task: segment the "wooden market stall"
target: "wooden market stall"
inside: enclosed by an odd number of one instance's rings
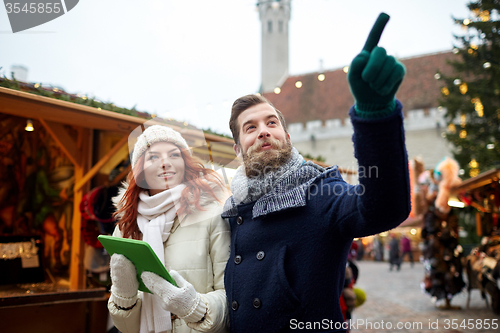
[[[487,305],[491,304],[491,308],[494,313],[500,314],[500,290],[498,286],[500,285],[500,231],[499,227],[500,201],[500,168],[496,168],[480,174],[477,176],[466,180],[460,185],[452,189],[452,191],[464,205],[474,207],[475,211],[475,230],[477,235],[482,240],[477,245],[465,259],[465,263],[468,280],[468,303],[470,299],[470,293],[472,289],[479,289],[486,301]]]
[[[132,146],[136,137],[129,135],[138,127],[159,122],[42,96],[0,87],[0,163],[2,167],[0,179],[0,242],[2,254],[0,274],[0,317],[10,320],[2,320],[2,331],[38,331],[104,332],[107,316],[105,288],[93,287],[86,282],[85,255],[85,246],[82,236],[82,217],[80,206],[83,196],[94,186],[102,185],[108,181],[110,173],[126,159],[129,153],[129,142]],[[180,132],[198,157],[215,165],[234,168],[238,166],[231,139],[180,126],[170,126]],[[13,268],[14,260],[8,260],[8,249],[15,244],[21,249],[28,245],[36,256],[36,248],[51,259],[42,271],[45,258],[39,253],[37,258],[15,254],[11,257],[19,260],[19,267]],[[49,219],[50,211],[63,208],[66,214],[62,213],[56,218]],[[120,180],[130,170],[124,167],[114,178]],[[49,236],[56,230],[63,230],[55,235],[55,244]],[[53,181],[57,180],[64,188],[55,188]],[[36,235],[30,232],[35,226],[41,231]],[[46,168],[57,165],[57,174]],[[23,208],[35,206],[39,208],[28,212]],[[62,253],[61,247],[66,247],[66,262]],[[58,223],[65,223],[67,228],[58,228]],[[52,282],[47,284],[34,284],[43,280]],[[43,328],[39,326],[37,320],[44,320]],[[57,273],[68,278],[58,279]],[[27,133],[29,125],[35,130]],[[45,204],[50,198],[50,205]]]

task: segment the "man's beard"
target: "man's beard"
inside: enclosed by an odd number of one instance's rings
[[[247,152],[243,154],[243,159],[246,175],[249,178],[255,178],[268,173],[277,171],[282,166],[289,161],[292,155],[292,147],[291,143],[287,138],[285,143],[275,139],[257,140],[252,146],[248,148]],[[267,150],[262,150],[262,145],[267,142],[273,147]]]

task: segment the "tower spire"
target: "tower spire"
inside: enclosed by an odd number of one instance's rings
[[[276,86],[285,79],[288,74],[289,62],[289,24],[291,9],[291,0],[258,0],[257,7],[258,7],[261,24],[262,52],[261,61],[261,88],[262,92],[266,92],[273,91]]]

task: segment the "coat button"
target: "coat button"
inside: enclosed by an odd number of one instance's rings
[[[256,256],[256,257],[258,260],[262,260],[265,256],[265,255],[264,251],[259,251]]]
[[[243,218],[240,216],[238,216],[237,220],[237,224],[240,225],[243,223]]]
[[[253,304],[254,308],[258,309],[259,308],[261,307],[261,300],[258,298],[256,298],[253,300]]]
[[[236,264],[240,264],[242,260],[242,257],[240,255],[236,255],[234,259],[234,261]]]
[[[237,301],[235,300],[233,300],[231,304],[231,306],[232,310],[236,311],[238,309],[239,305]]]

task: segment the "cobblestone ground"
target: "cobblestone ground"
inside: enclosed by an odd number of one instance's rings
[[[437,308],[441,303],[433,304],[429,295],[422,293],[420,285],[424,275],[424,269],[422,263],[415,263],[413,269],[408,262],[403,263],[400,271],[389,271],[389,264],[385,262],[361,261],[357,263],[359,270],[359,275],[356,286],[366,291],[367,299],[365,303],[354,310],[352,322],[360,324],[352,326],[350,332],[397,332],[426,333],[451,332],[455,333],[464,332],[500,332],[500,316],[494,314],[491,309],[487,307],[478,290],[472,290],[469,310],[466,308],[467,302],[467,290],[455,296],[451,302],[451,306],[460,306],[459,310],[444,310]],[[484,329],[489,323],[490,329]],[[492,324],[497,323],[496,330]]]

